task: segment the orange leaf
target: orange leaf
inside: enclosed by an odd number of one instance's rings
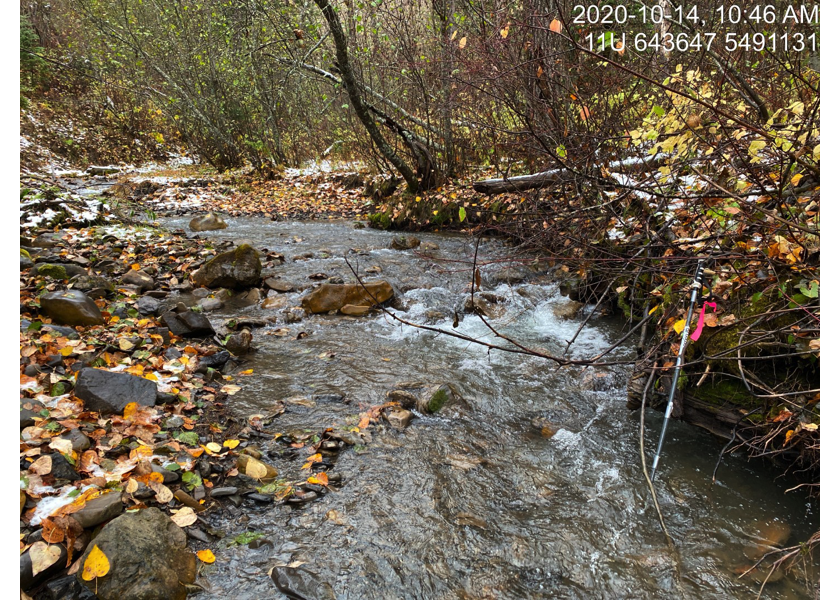
[[[363,414],[358,425],[359,429],[363,429],[368,427],[370,422],[370,418],[367,414]]]
[[[42,528],[42,537],[44,541],[50,544],[57,544],[64,541],[65,535],[64,529],[60,528],[52,519],[48,518],[41,522]]]
[[[557,18],[553,19],[550,25],[550,29],[551,31],[559,34],[562,30],[562,24]]]
[[[206,550],[201,550],[196,553],[198,558],[204,563],[211,564],[215,562],[216,558],[212,551],[209,549],[204,549]]]

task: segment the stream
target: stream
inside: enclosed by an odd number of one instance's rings
[[[593,368],[559,367],[543,359],[497,351],[445,335],[401,324],[381,312],[362,317],[315,315],[296,323],[284,324],[280,308],[251,307],[208,314],[219,332],[231,317],[279,317],[276,325],[254,331],[254,351],[240,365],[254,374],[236,378],[242,390],[228,400],[230,414],[245,421],[254,414],[270,415],[283,400],[286,410],[265,429],[271,433],[312,432],[358,424],[360,411],[387,401],[384,394],[398,382],[448,383],[461,397],[432,417],[418,414],[405,430],[393,429],[384,420],[370,425],[369,443],[338,454],[333,472],[342,473],[344,485],[301,507],[251,502],[214,511],[207,522],[229,536],[215,548],[217,563],[203,566],[198,582],[206,589],[194,598],[271,598],[280,595],[268,574],[274,565],[291,565],[309,572],[320,585],[309,585],[311,597],[348,599],[621,598],[679,598],[677,574],[639,465],[639,414],[625,409],[626,367]],[[793,485],[768,466],[738,454],[725,456],[714,485],[710,476],[724,442],[702,430],[671,421],[656,483],[662,512],[679,550],[682,588],[687,598],[755,598],[761,583],[735,573],[752,564],[755,543],[770,531],[791,531],[786,546],[806,540],[819,526],[819,513],[803,490],[784,493]],[[402,318],[499,344],[477,315],[461,312],[468,293],[474,242],[455,234],[418,234],[425,246],[413,252],[388,249],[394,233],[354,228],[351,222],[273,222],[265,218],[227,218],[228,229],[199,234],[217,242],[249,240],[254,247],[284,253],[286,261],[263,270],[293,284],[299,291],[278,295],[280,305],[297,306],[314,273],[355,281],[346,259],[367,280],[386,278],[397,290],[394,312]],[[514,250],[498,240],[484,240],[479,248],[484,290],[494,302],[493,326],[526,345],[561,356],[589,307],[572,320],[557,315],[568,302],[549,273],[513,266],[518,276],[505,280]],[[572,358],[590,358],[622,336],[621,320],[595,315],[571,347]],[[303,480],[300,457],[286,458],[287,445],[268,439],[259,443],[265,458],[288,481]],[[809,598],[801,569],[765,586],[764,598]],[[645,437],[649,462],[661,427],[662,415],[648,410]],[[226,546],[231,537],[246,531],[265,534],[256,544]],[[162,217],[163,227],[188,229],[189,217]],[[609,357],[631,360],[634,351],[630,342]],[[456,308],[460,325],[453,329]]]

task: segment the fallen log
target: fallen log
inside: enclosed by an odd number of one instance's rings
[[[472,187],[476,192],[492,195],[509,192],[524,191],[532,189],[544,187],[558,182],[564,174],[569,173],[564,169],[554,169],[534,174],[505,178],[491,179],[474,182]]]

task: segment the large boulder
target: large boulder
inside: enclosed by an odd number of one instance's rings
[[[158,388],[154,382],[144,378],[124,373],[115,373],[93,368],[83,368],[78,375],[74,395],[84,401],[85,409],[105,414],[122,413],[126,405],[133,401],[144,406],[154,406]]]
[[[228,288],[244,288],[258,286],[261,282],[260,274],[262,266],[259,253],[249,245],[243,244],[235,249],[218,255],[206,263],[192,275],[195,285],[213,288],[223,287]]]
[[[103,324],[104,320],[100,310],[93,300],[84,293],[77,290],[64,290],[45,293],[40,299],[41,310],[54,321],[63,325],[78,326],[90,326]]]
[[[196,576],[196,556],[186,548],[186,533],[165,514],[156,508],[147,508],[135,513],[125,513],[104,526],[101,531],[82,556],[81,561],[83,565],[95,547],[106,556],[110,565],[108,573],[91,581],[82,580],[83,569],[78,569],[77,578],[80,583],[96,593],[99,600],[184,600],[187,595],[186,585],[193,584]]]
[[[189,226],[190,230],[199,232],[224,229],[229,226],[217,215],[211,212],[203,216],[194,218],[190,221]]]
[[[301,306],[311,313],[323,313],[338,310],[347,305],[360,306],[371,306],[378,303],[383,303],[392,298],[394,294],[392,286],[386,281],[381,280],[360,284],[324,284],[302,298]]]

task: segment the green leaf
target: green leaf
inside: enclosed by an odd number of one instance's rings
[[[459,210],[459,218],[460,222],[463,222],[466,218],[466,211],[464,207],[460,207]]]
[[[567,154],[566,147],[560,143],[555,150],[556,153],[559,158],[565,158]]]
[[[202,484],[201,477],[197,474],[193,472],[186,472],[181,476],[182,481],[185,485],[189,491]]]
[[[819,283],[816,281],[811,281],[807,288],[804,283],[799,285],[798,288],[804,296],[811,299],[815,298],[819,296]]]
[[[30,324],[27,328],[28,331],[38,331],[42,328],[43,323],[39,321],[34,321],[30,323]]]
[[[656,115],[660,117],[664,116],[665,112],[665,111],[661,106],[655,105],[652,110]]]

